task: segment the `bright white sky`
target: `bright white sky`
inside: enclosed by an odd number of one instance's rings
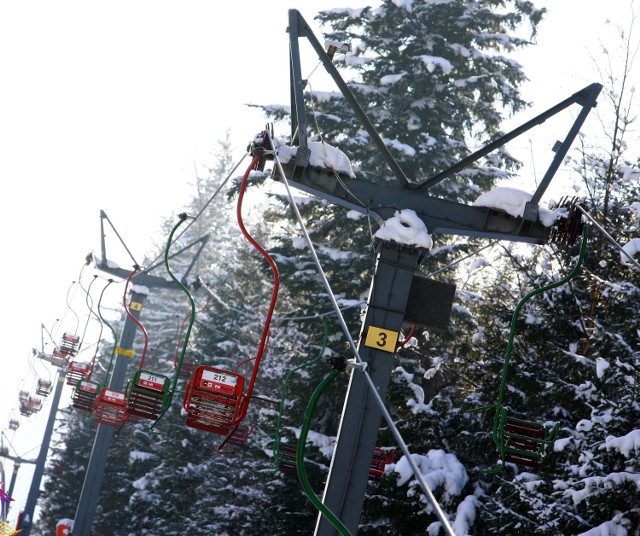
[[[244,104],[289,104],[287,11],[297,3],[289,1],[244,2],[117,0],[106,3],[63,0],[53,2],[41,1],[0,3],[0,176],[4,190],[1,203],[4,226],[3,240],[5,285],[2,289],[3,358],[0,379],[0,425],[22,456],[36,457],[48,408],[28,419],[18,415],[18,389],[31,387],[35,377],[26,364],[32,348],[40,348],[40,323],[51,329],[56,319],[65,317],[67,289],[77,278],[88,251],[99,253],[99,212],[103,208],[137,258],[141,259],[163,218],[179,212],[187,199],[195,170],[212,163],[211,148],[230,128],[239,160],[252,137],[265,126],[265,118]],[[523,95],[534,103],[531,113],[523,114],[521,123],[592,82],[601,81],[594,72],[592,58],[600,57],[598,38],[606,39],[604,24],[608,17],[627,20],[631,2],[619,0],[620,13],[612,12],[611,3],[598,0],[549,0],[533,2],[549,9],[536,46],[518,58],[531,81]],[[323,41],[313,19],[318,10],[339,6],[360,7],[365,2],[307,0],[299,10]],[[10,521],[22,507],[30,484],[31,466],[22,465]],[[15,434],[6,428],[10,417],[21,417],[21,429]],[[310,58],[302,67],[307,75],[317,63]],[[9,479],[11,462],[4,464]],[[332,86],[313,88],[333,90]]]

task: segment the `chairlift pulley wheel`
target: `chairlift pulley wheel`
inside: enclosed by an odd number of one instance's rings
[[[569,198],[563,197],[559,203],[557,209],[565,209],[567,213],[560,216],[554,224],[549,236],[549,241],[568,246],[574,244],[576,240],[582,233],[584,225],[582,214],[578,208],[579,203],[576,197]]]

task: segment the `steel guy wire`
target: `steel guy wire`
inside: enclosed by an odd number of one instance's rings
[[[233,167],[209,199],[195,216],[192,217],[190,221],[179,234],[175,237],[174,242],[178,241],[203,213],[206,209],[214,200],[225,185],[230,179],[233,174],[248,155],[245,154]],[[160,265],[159,260],[164,255],[160,254],[149,264],[150,268],[146,271],[153,269],[156,265]]]
[[[634,259],[632,255],[623,248],[602,226],[582,207],[578,204],[576,206],[580,211],[607,239],[614,246],[629,259],[629,261],[635,265],[640,271],[640,263]]]

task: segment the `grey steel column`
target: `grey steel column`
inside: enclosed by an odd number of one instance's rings
[[[90,534],[101,490],[102,483],[105,472],[108,452],[115,430],[112,426],[98,424],[95,439],[77,508],[72,532],[73,536],[89,536]],[[138,329],[134,321],[127,315],[117,353],[109,387],[118,390],[123,390],[127,368],[131,358],[127,356],[133,349],[133,345],[136,333]],[[135,319],[139,319],[145,295],[131,290],[130,310]]]
[[[45,430],[39,454],[36,463],[29,492],[24,509],[20,526],[22,536],[29,536],[32,527],[34,511],[40,492],[40,486],[43,474],[54,426],[57,412],[65,380],[65,374],[62,370],[58,376],[57,384],[55,389]]]
[[[339,518],[352,534],[356,534],[364,501],[371,463],[381,420],[382,414],[361,372],[357,370],[352,372],[332,460],[322,502]],[[358,347],[358,352],[363,361],[367,363],[367,370],[381,397],[385,399],[393,367],[397,336],[402,326],[413,277],[424,251],[414,248],[381,241],[379,245],[379,254],[370,292],[364,321]],[[320,536],[332,536],[339,533],[321,513],[317,521],[315,535]]]

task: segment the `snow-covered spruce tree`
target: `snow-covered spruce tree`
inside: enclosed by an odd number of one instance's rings
[[[53,533],[57,522],[61,519],[73,519],[82,487],[77,484],[84,476],[91,450],[91,446],[95,430],[94,419],[69,406],[60,410],[55,432],[56,439],[52,442],[48,461],[45,469],[44,494],[38,502],[39,516],[33,532],[44,535]]]
[[[538,534],[627,533],[640,527],[637,505],[640,497],[637,485],[638,406],[637,395],[638,338],[638,273],[594,226],[590,225],[585,262],[576,280],[531,299],[522,310],[516,330],[506,401],[511,415],[547,424],[560,423],[559,437],[540,469],[532,472],[511,464],[500,474],[479,479],[478,526],[484,526],[489,534],[533,533]],[[634,94],[627,86],[633,66],[630,62],[638,43],[624,34],[623,50],[617,57],[610,51],[602,64],[610,66],[597,110],[603,129],[600,143],[584,145],[569,165],[582,180],[576,187],[590,213],[621,243],[628,243],[638,236],[637,200],[640,194],[637,157],[630,157],[626,142],[635,114]],[[507,264],[517,268],[519,289],[510,284],[509,293],[517,291],[510,307],[532,290],[556,281],[575,265],[580,242],[567,250],[553,245],[534,249],[531,255],[521,249],[510,252]],[[468,369],[468,374],[479,381],[482,367],[497,380],[501,373],[495,363],[481,361],[487,341],[504,340],[508,324],[493,307],[484,306],[475,314],[479,325],[483,326],[483,335],[474,351],[478,365]],[[468,399],[467,406],[491,403],[494,398],[487,385]],[[499,296],[499,287],[475,287],[486,297]],[[479,276],[489,282],[495,263],[481,269]],[[624,64],[612,70],[621,57]],[[473,421],[467,429],[479,430]],[[501,318],[502,325],[490,319]],[[490,419],[483,424],[490,430]],[[468,458],[478,465],[477,457]]]

